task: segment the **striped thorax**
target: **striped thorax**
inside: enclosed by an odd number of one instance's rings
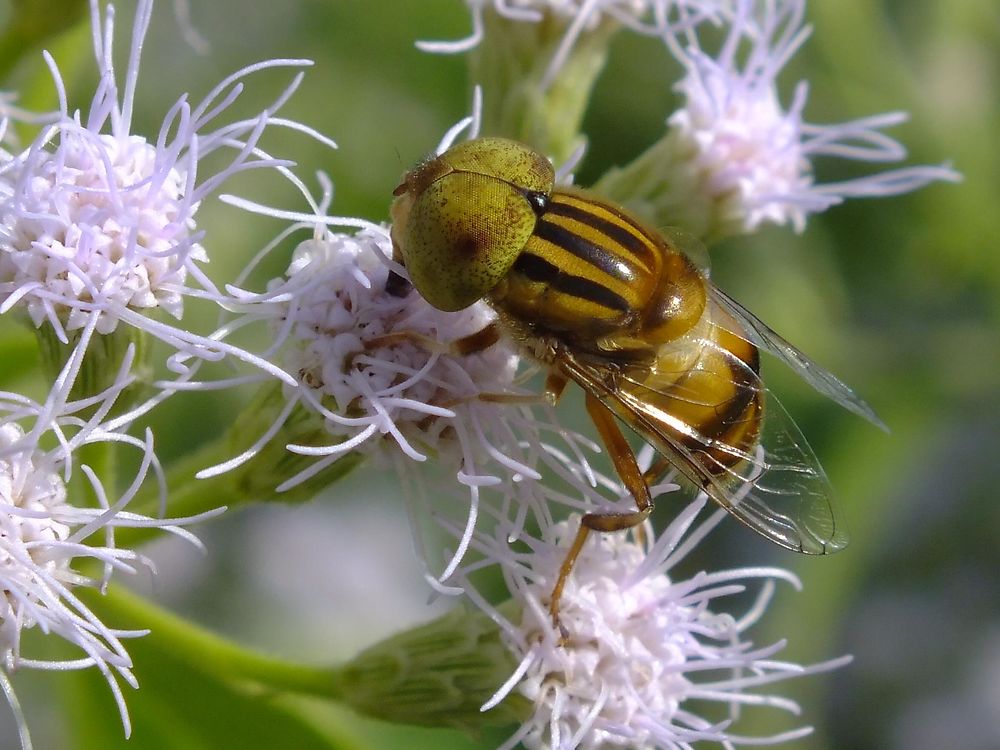
[[[487,296],[509,325],[540,335],[555,336],[578,351],[630,359],[649,359],[661,345],[682,338],[699,322],[705,307],[704,279],[691,261],[619,207],[583,190],[559,188],[540,204],[534,230],[504,278]]]

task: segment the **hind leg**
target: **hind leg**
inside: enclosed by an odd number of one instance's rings
[[[588,392],[586,398],[586,407],[612,460],[618,475],[635,500],[637,509],[629,512],[589,513],[583,516],[575,538],[560,568],[558,577],[550,597],[549,610],[555,625],[559,625],[560,600],[567,580],[587,538],[591,531],[608,532],[621,531],[636,527],[648,518],[653,509],[652,497],[643,474],[638,465],[634,452],[624,436],[614,415],[600,400]]]

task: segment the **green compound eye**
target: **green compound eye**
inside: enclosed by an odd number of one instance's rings
[[[535,230],[537,200],[549,197],[554,185],[554,169],[544,156],[515,141],[495,138],[483,138],[461,144],[409,171],[393,194],[397,196],[392,208],[394,248],[405,265],[416,288],[435,308],[448,311],[461,310],[482,298],[503,279]]]

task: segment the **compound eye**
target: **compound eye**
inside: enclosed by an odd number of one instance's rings
[[[439,158],[455,170],[495,177],[520,189],[526,194],[539,194],[546,197],[552,193],[555,177],[552,165],[543,155],[516,141],[499,138],[482,138],[456,145],[447,151]]]
[[[414,285],[431,304],[443,310],[460,310],[482,298],[502,280],[531,236],[538,217],[544,212],[554,184],[554,169],[545,157],[518,142],[499,138],[482,138],[457,145],[409,171],[395,191],[392,209],[394,256],[406,265]]]
[[[406,265],[413,283],[430,304],[442,310],[458,310],[467,307],[483,297],[502,280],[533,233],[537,216],[524,193],[505,181],[479,173],[453,172],[433,182],[413,202],[401,240]]]

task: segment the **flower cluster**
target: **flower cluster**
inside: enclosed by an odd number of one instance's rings
[[[449,344],[484,329],[493,319],[493,312],[483,303],[454,315],[442,315],[412,292],[401,295],[388,289],[389,270],[381,258],[392,251],[388,233],[375,227],[352,236],[330,233],[297,246],[285,283],[272,283],[268,293],[287,300],[281,313],[282,330],[276,331],[279,343],[289,342],[281,363],[301,380],[298,394],[316,410],[329,415],[332,433],[345,441],[330,448],[334,455],[360,447],[385,453],[385,447],[370,437],[388,437],[392,456],[398,450],[413,460],[424,461],[430,453],[447,462],[458,430],[476,429],[482,393],[505,393],[512,385],[518,361],[513,349],[501,344],[462,358],[449,350]],[[471,481],[475,472],[470,465],[466,470]]]
[[[286,173],[289,162],[269,156],[257,145],[266,127],[289,126],[326,140],[312,131],[275,115],[300,84],[301,72],[259,116],[230,122],[219,122],[240,96],[247,77],[265,68],[304,68],[309,60],[272,60],[243,68],[220,82],[200,103],[192,104],[182,95],[168,110],[158,133],[152,139],[132,132],[132,119],[142,45],[151,19],[152,1],[145,0],[138,5],[123,89],[119,85],[112,54],[115,8],[109,4],[102,22],[97,0],[91,0],[95,54],[100,80],[85,119],[70,108],[63,79],[53,59],[46,55],[60,101],[58,112],[36,117],[5,106],[4,120],[42,122],[40,132],[26,149],[0,155],[0,312],[24,308],[35,326],[50,325],[60,341],[68,342],[67,332],[81,329],[92,316],[98,318],[97,332],[108,335],[122,322],[165,341],[180,351],[216,358],[237,353],[186,327],[166,324],[149,315],[155,307],[180,321],[185,297],[209,298],[221,304],[225,298],[199,267],[208,259],[195,218],[201,203],[231,177],[246,170],[265,169]],[[207,174],[200,164],[219,151],[231,153],[226,163]]]
[[[706,501],[702,495],[657,537],[647,527],[650,543],[645,547],[623,534],[598,537],[580,557],[562,599],[561,620],[569,638],[554,639],[545,602],[561,561],[560,553],[573,537],[575,518],[554,527],[553,546],[539,545],[515,565],[507,564],[515,599],[524,603],[522,619],[511,631],[509,646],[520,659],[516,685],[510,680],[504,689],[515,689],[539,708],[504,747],[514,747],[518,741],[531,748],[582,747],[675,747],[701,740],[728,745],[775,744],[810,734],[807,726],[774,736],[743,738],[729,729],[744,706],[759,705],[800,713],[795,702],[753,690],[791,677],[831,670],[848,662],[849,657],[806,667],[773,659],[785,643],[757,646],[745,635],[764,613],[777,580],[801,587],[794,575],[780,568],[749,568],[699,573],[689,579],[671,579],[670,571],[721,516],[721,510],[692,531],[690,527]],[[739,618],[718,609],[720,599],[744,592],[755,579],[764,581],[752,606]],[[715,722],[688,709],[691,701],[719,702],[727,711]],[[499,701],[505,693],[501,690],[492,701]]]
[[[897,162],[906,157],[905,147],[881,131],[906,120],[905,112],[893,112],[832,125],[809,124],[803,119],[809,85],[803,81],[796,85],[790,106],[783,109],[777,83],[780,73],[812,32],[804,23],[805,0],[774,2],[738,1],[731,8],[726,35],[714,56],[701,45],[696,26],[665,35],[668,47],[684,68],[684,77],[675,85],[684,103],[668,120],[667,140],[678,163],[669,178],[683,183],[674,190],[693,190],[710,212],[713,226],[702,231],[710,237],[753,232],[765,223],[788,224],[801,233],[808,215],[823,211],[849,197],[894,195],[911,191],[937,180],[956,181],[958,174],[946,166],[924,166],[899,169],[843,182],[816,184],[812,164],[817,157],[837,157],[877,163]],[[680,205],[672,210],[683,216]]]
[[[251,362],[276,375],[284,374],[245,351],[155,316],[160,309],[180,322],[186,297],[206,298],[221,304],[225,299],[199,266],[209,258],[195,219],[199,206],[233,175],[262,168],[288,178],[288,161],[271,157],[258,144],[266,128],[285,127],[331,143],[313,130],[275,115],[298,86],[306,60],[272,60],[241,69],[225,79],[197,104],[182,95],[168,108],[159,131],[150,138],[133,132],[133,113],[142,47],[152,17],[152,0],[138,2],[127,64],[120,79],[113,62],[115,7],[90,0],[90,16],[99,83],[85,114],[71,107],[62,76],[52,56],[44,52],[60,104],[55,112],[36,114],[17,108],[5,93],[0,104],[0,313],[19,313],[37,329],[43,352],[56,365],[50,390],[41,402],[14,392],[0,392],[0,569],[4,594],[0,599],[0,683],[18,718],[22,745],[30,749],[30,739],[8,676],[20,668],[63,670],[94,667],[104,675],[117,700],[126,734],[131,730],[119,682],[138,686],[123,640],[146,632],[117,630],[104,624],[79,589],[105,591],[113,572],[131,573],[148,563],[143,555],[116,545],[116,530],[159,528],[196,542],[181,526],[216,515],[214,509],[178,519],[154,518],[125,509],[140,494],[165,507],[164,477],[153,450],[152,433],[136,438],[127,431],[139,415],[161,400],[163,394],[141,405],[135,399],[147,386],[148,350],[140,337],[126,336],[122,346],[111,345],[122,326],[165,342],[183,356],[217,359],[227,355]],[[289,68],[298,71],[277,98],[254,118],[221,121],[240,96],[247,77],[267,68]],[[31,628],[66,639],[80,650],[79,658],[53,661],[22,655],[21,633]],[[103,475],[80,458],[81,451],[110,453],[129,445],[142,455],[133,479]],[[25,148],[12,133],[14,124],[38,130]]]

